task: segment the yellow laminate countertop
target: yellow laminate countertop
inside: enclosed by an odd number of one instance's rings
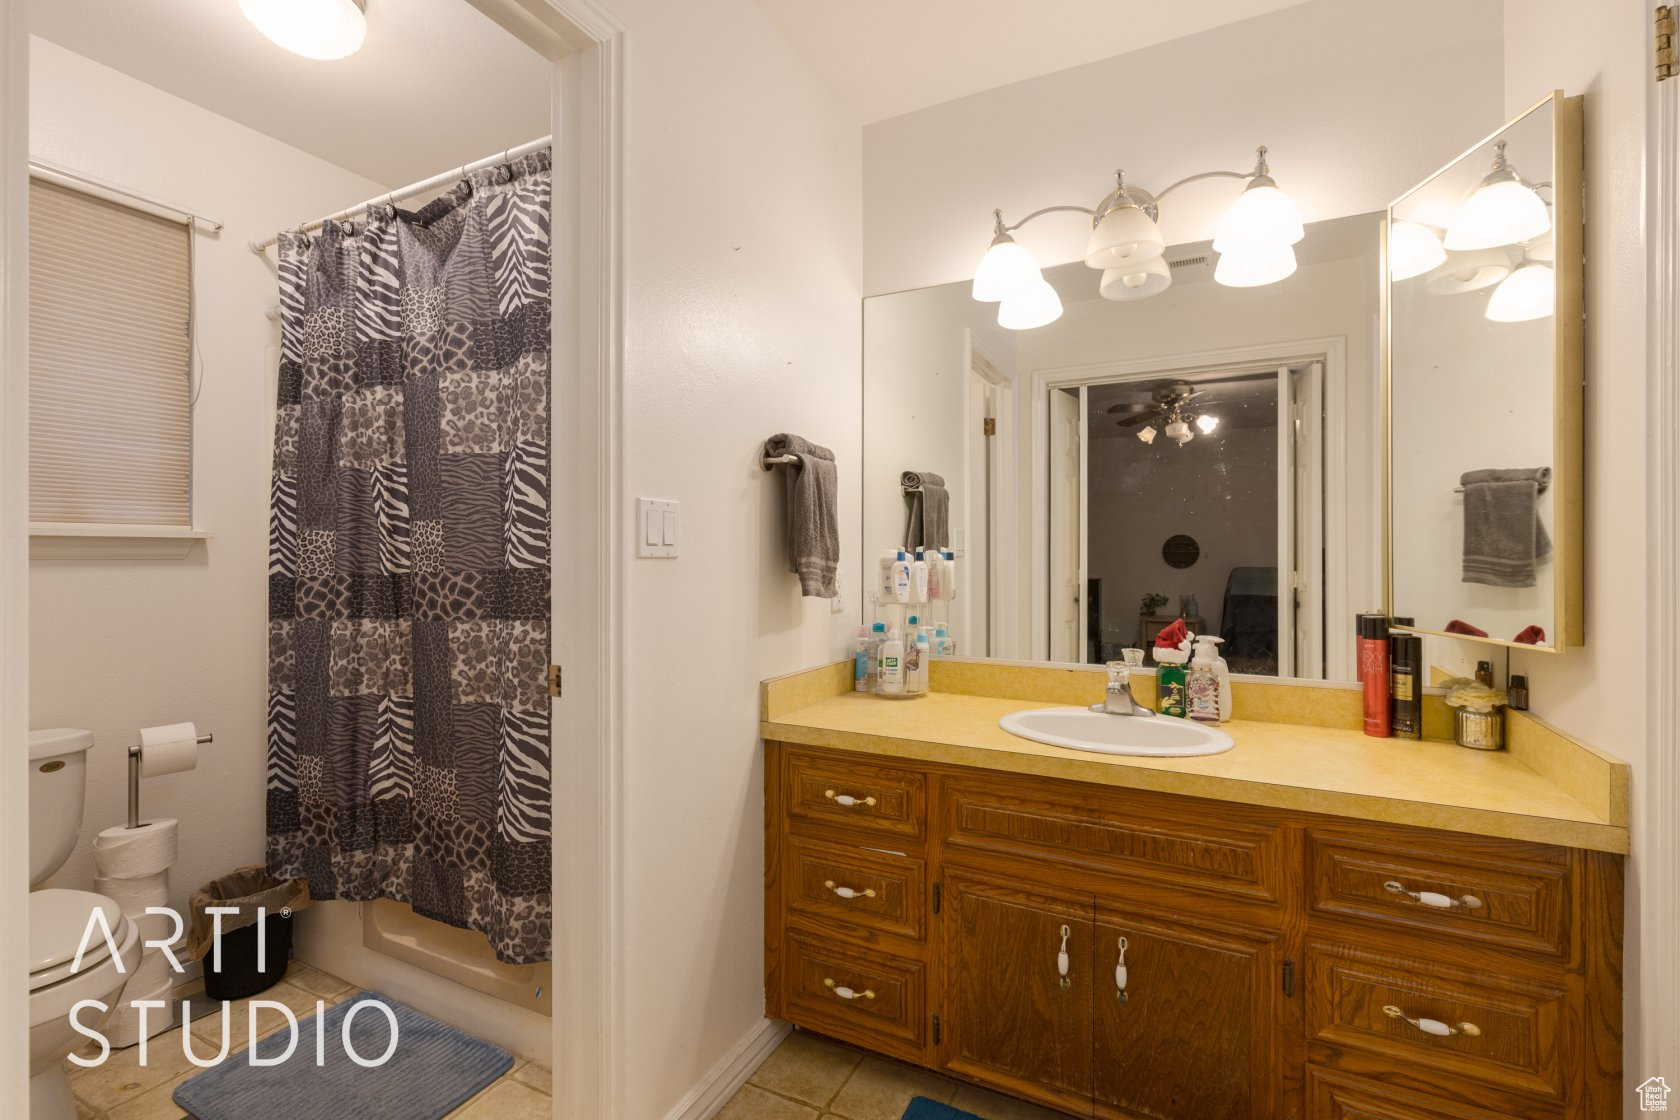
[[[1220,755],[1184,758],[1102,755],[1040,744],[1007,733],[997,723],[1007,713],[1048,706],[1044,702],[939,693],[898,701],[853,693],[826,698],[760,723],[765,740],[852,751],[870,755],[1058,778],[1361,819],[1441,829],[1619,853],[1628,852],[1627,823],[1603,819],[1564,789],[1508,753],[1468,750],[1451,743],[1370,738],[1357,730],[1235,720],[1222,725],[1236,744]]]

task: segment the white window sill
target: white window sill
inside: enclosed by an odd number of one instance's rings
[[[184,559],[198,541],[210,539],[214,534],[208,530],[169,526],[139,525],[32,523],[29,527],[31,561],[44,560],[67,560]]]

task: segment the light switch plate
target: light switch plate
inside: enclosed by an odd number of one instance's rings
[[[678,502],[670,500],[639,498],[637,502],[637,518],[635,527],[638,557],[673,558],[678,555]]]
[[[951,528],[951,550],[954,557],[961,557],[965,555],[966,549],[966,528]]]

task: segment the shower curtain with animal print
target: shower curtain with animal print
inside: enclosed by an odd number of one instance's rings
[[[270,521],[267,863],[276,878],[306,878],[314,899],[398,899],[426,917],[483,932],[505,962],[548,960],[551,942],[550,722],[547,677],[550,621],[550,153],[545,150],[476,173],[417,212],[375,206],[365,221],[329,223],[318,235],[283,234],[279,244],[282,343]]]

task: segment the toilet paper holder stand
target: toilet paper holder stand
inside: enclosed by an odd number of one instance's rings
[[[133,745],[128,748],[128,828],[135,829],[140,827],[139,791],[141,755],[142,749],[140,745]],[[206,745],[214,742],[213,734],[205,733],[197,735],[196,740],[197,745]]]

